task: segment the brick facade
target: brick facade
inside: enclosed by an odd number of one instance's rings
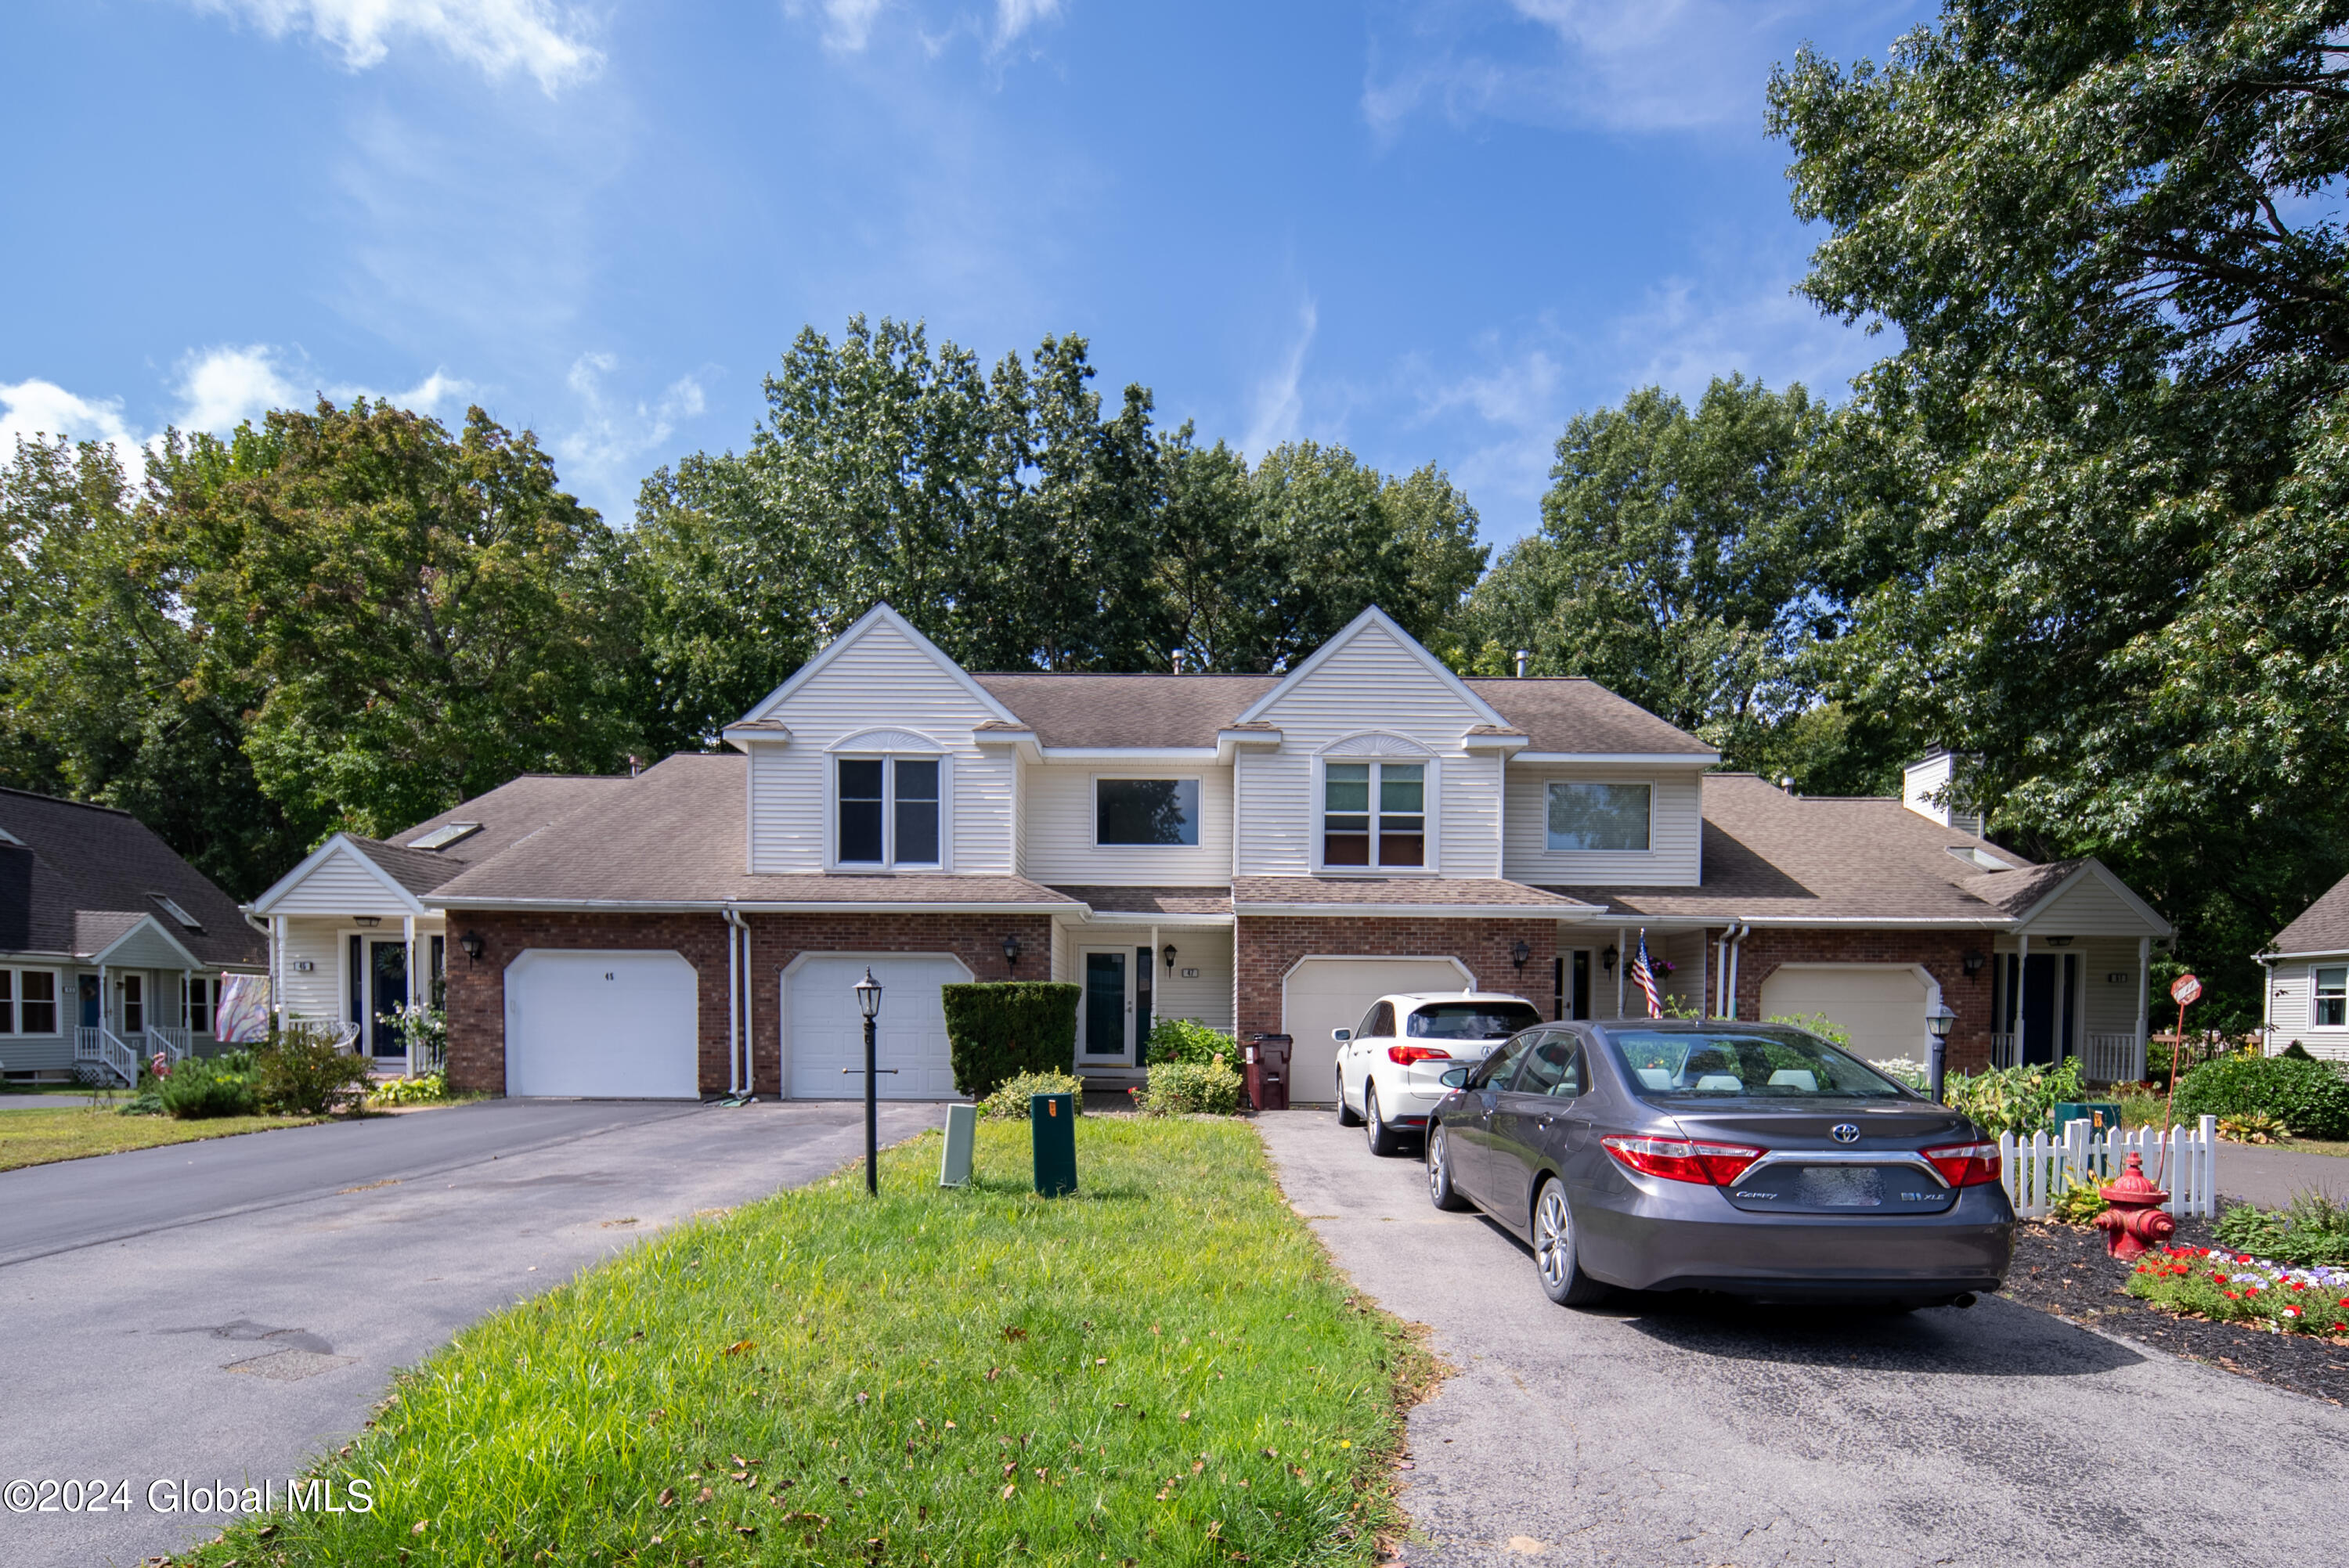
[[[1991,974],[1987,963],[1971,977],[1965,973],[1963,956],[1969,950],[1987,957],[1992,944],[1988,932],[1756,928],[1743,942],[1737,962],[1737,1016],[1750,1020],[1759,1018],[1761,987],[1769,975],[1785,965],[1795,963],[1921,965],[1940,985],[1943,1005],[1957,1017],[1947,1044],[1947,1070],[1976,1072],[1989,1066],[1992,1015]],[[1708,940],[1718,938],[1718,930],[1708,933]]]
[[[1455,958],[1466,965],[1478,989],[1523,995],[1547,1017],[1554,1011],[1554,961],[1557,925],[1547,918],[1476,919],[1436,917],[1243,916],[1237,921],[1236,947],[1238,1037],[1245,1041],[1257,1032],[1282,1032],[1282,982],[1299,959],[1310,956],[1361,955]],[[1521,973],[1511,954],[1520,940],[1532,950]]]
[[[499,1094],[504,1091],[504,973],[526,949],[676,950],[695,966],[698,976],[699,1086],[704,1094],[723,1094],[729,1088],[726,923],[719,913],[593,914],[453,911],[446,997],[449,1029],[448,1068],[452,1088]],[[953,953],[981,980],[1047,978],[1051,950],[1049,915],[897,914],[750,915],[753,1088],[763,1096],[780,1092],[781,971],[803,951]],[[465,933],[479,933],[485,947],[479,961],[466,959],[456,940]],[[1006,962],[1001,944],[1006,934],[1018,936],[1023,951],[1016,971]]]

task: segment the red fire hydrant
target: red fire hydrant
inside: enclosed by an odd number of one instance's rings
[[[2110,1207],[2093,1222],[2106,1233],[2108,1254],[2123,1261],[2132,1261],[2147,1252],[2149,1245],[2166,1243],[2176,1232],[2176,1219],[2159,1207],[2168,1200],[2169,1193],[2155,1187],[2143,1172],[2141,1153],[2127,1153],[2123,1175],[2112,1184],[2099,1190]]]

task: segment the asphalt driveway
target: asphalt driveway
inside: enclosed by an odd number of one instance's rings
[[[483,1315],[554,1284],[674,1221],[818,1178],[863,1152],[861,1104],[757,1105],[735,1109],[649,1103],[499,1101],[349,1124],[289,1130],[0,1172],[0,1308],[11,1351],[0,1364],[0,1487],[22,1480],[128,1482],[129,1511],[18,1513],[19,1490],[0,1513],[0,1560],[14,1568],[135,1562],[211,1535],[218,1521],[150,1506],[152,1482],[277,1484],[361,1427],[397,1367],[411,1363]],[[884,1141],[904,1139],[939,1119],[935,1105],[883,1106]]]
[[[1458,1371],[1410,1418],[1411,1463],[1403,1501],[1416,1527],[1404,1554],[1412,1564],[2118,1564],[2331,1561],[2341,1553],[2340,1478],[2349,1471],[2349,1411],[2096,1334],[2001,1299],[1905,1315],[1827,1309],[1763,1309],[1713,1299],[1630,1298],[1598,1310],[1561,1310],[1542,1295],[1527,1252],[1489,1222],[1432,1208],[1416,1159],[1376,1160],[1329,1114],[1299,1111],[1257,1119],[1284,1188],[1357,1284],[1392,1313],[1431,1326],[1433,1347]]]

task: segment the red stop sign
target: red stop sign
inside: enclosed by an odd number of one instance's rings
[[[2190,1004],[2199,996],[2203,988],[2198,977],[2189,973],[2181,975],[2174,982],[2169,989],[2172,999],[2182,1006]]]

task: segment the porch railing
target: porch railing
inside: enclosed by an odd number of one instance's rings
[[[1994,1068],[2005,1068],[2019,1065],[2017,1036],[2011,1032],[1993,1032],[1991,1037],[1991,1066]]]
[[[288,1013],[287,1024],[318,1031],[331,1037],[337,1051],[343,1054],[352,1054],[358,1041],[359,1026],[356,1024],[326,1017]]]
[[[2144,1055],[2142,1042],[2135,1033],[2087,1034],[2082,1058],[2083,1076],[2088,1081],[2097,1083],[2139,1082],[2144,1078]]]
[[[150,1026],[143,1032],[147,1037],[149,1055],[162,1053],[170,1062],[175,1063],[187,1058],[193,1052],[190,1029],[182,1026]]]
[[[87,1077],[83,1070],[111,1075],[125,1088],[136,1088],[140,1058],[137,1052],[105,1026],[78,1026],[75,1030],[75,1059],[78,1074]]]

